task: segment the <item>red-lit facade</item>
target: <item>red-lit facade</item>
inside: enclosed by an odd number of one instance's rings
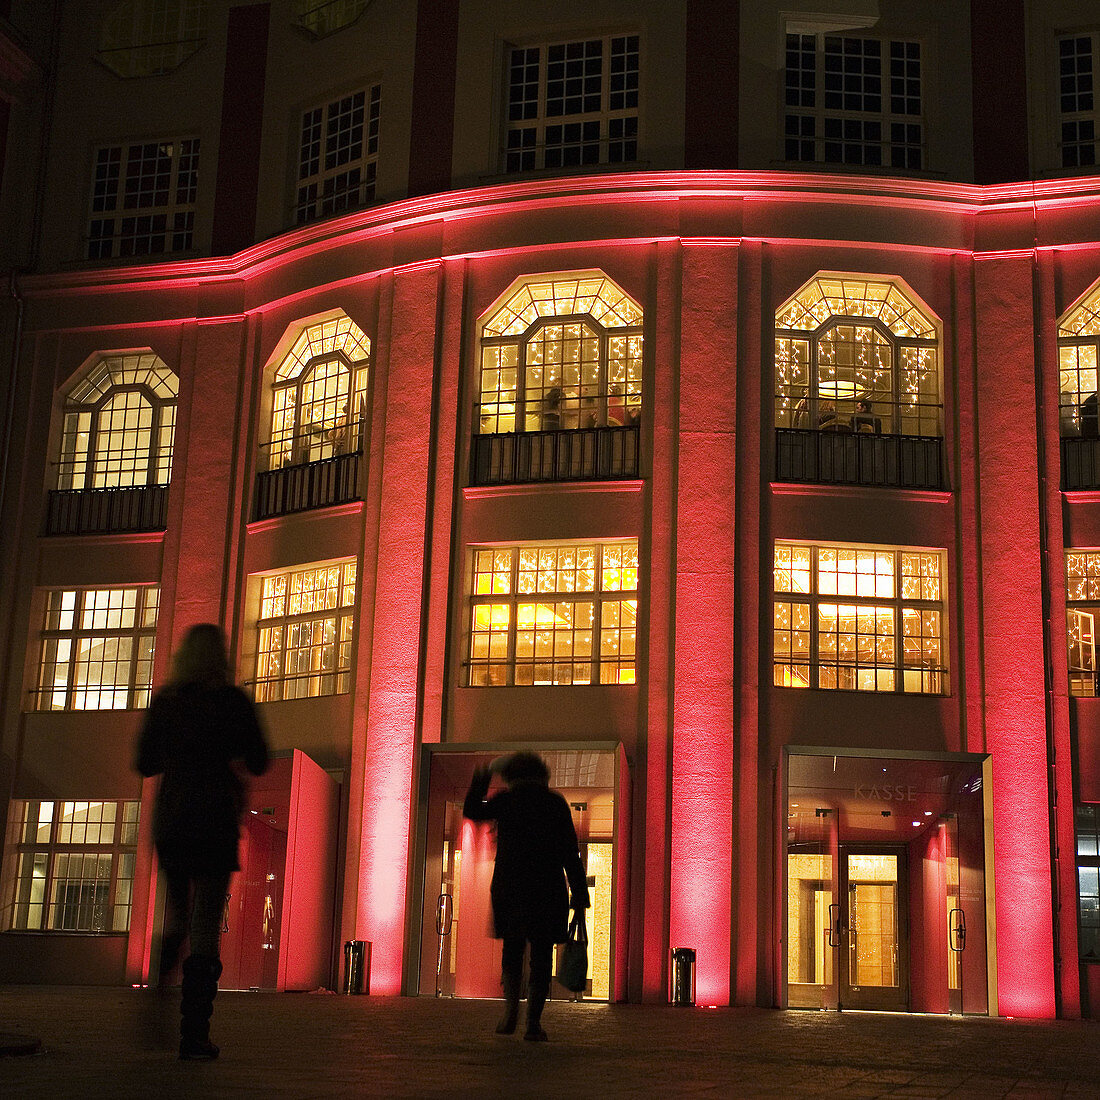
[[[402,196],[255,240],[221,205],[210,255],[40,268],[18,276],[4,505],[4,760],[8,825],[0,890],[0,981],[143,982],[162,909],[149,835],[152,789],[129,769],[141,713],[140,660],[120,688],[121,649],[146,644],[103,592],[157,592],[158,611],[145,619],[151,684],[165,680],[174,644],[196,620],[224,624],[241,679],[254,690],[279,763],[254,789],[224,951],[232,985],[290,990],[337,983],[346,940],[370,941],[372,993],[496,995],[493,948],[483,935],[491,842],[456,814],[473,766],[517,744],[539,749],[572,804],[594,887],[593,997],[657,1003],[669,997],[669,949],[695,948],[697,1003],[1073,1017],[1096,1012],[1100,969],[1086,958],[1089,871],[1078,868],[1081,810],[1100,803],[1100,763],[1087,553],[1100,544],[1094,408],[1100,272],[1100,178],[1088,175],[1013,183],[727,166],[532,176],[446,190],[420,148]],[[231,8],[226,49],[256,50],[256,6]],[[55,868],[77,850],[115,860],[97,881]],[[117,859],[99,804],[133,832]],[[154,466],[164,446],[171,478],[134,475],[132,451]],[[46,810],[79,804],[83,840]],[[467,33],[456,6],[452,65],[461,72]],[[233,198],[255,214],[257,181],[249,176]],[[103,903],[110,928],[71,927]]]

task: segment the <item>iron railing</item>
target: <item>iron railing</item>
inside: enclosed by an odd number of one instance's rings
[[[471,450],[470,484],[474,486],[489,486],[539,482],[631,479],[640,477],[639,425],[633,424],[580,429],[480,435],[474,435]]]
[[[946,489],[942,439],[935,437],[778,428],[776,432],[775,480],[788,482],[850,485],[910,489]]]
[[[1063,491],[1100,489],[1100,439],[1092,437],[1065,437],[1060,440],[1061,462],[1061,487]]]
[[[360,451],[355,451],[312,462],[290,465],[257,474],[253,507],[253,521],[318,508],[348,503],[360,499],[359,484]]]
[[[167,523],[168,485],[145,485],[132,487],[53,490],[48,493],[45,527],[45,535],[83,535],[164,530]]]

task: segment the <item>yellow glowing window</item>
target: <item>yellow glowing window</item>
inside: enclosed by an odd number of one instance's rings
[[[256,701],[265,702],[345,693],[349,691],[356,594],[356,562],[348,561],[260,577],[259,612],[256,625],[256,673],[254,688]]]
[[[811,687],[820,689],[941,694],[947,691],[942,598],[942,552],[875,547],[817,546],[776,542],[774,553],[773,647],[774,685],[784,687]]]
[[[479,395],[476,420],[478,434],[567,430],[636,424],[642,411],[642,310],[619,287],[600,273],[583,276],[542,276],[521,282],[503,297],[483,323],[480,354]]]
[[[838,430],[883,434],[938,436],[943,433],[938,329],[931,313],[900,280],[818,275],[779,308],[775,316],[775,425],[780,429]]]
[[[60,489],[121,488],[168,484],[171,476],[178,380],[174,372],[152,352],[103,357],[65,397],[56,487]]]
[[[638,556],[636,541],[589,545],[541,545],[501,548],[479,548],[472,551],[473,571],[467,681],[470,686],[613,684],[635,683],[636,675]]]
[[[1096,649],[1096,620],[1100,610],[1100,550],[1069,550],[1065,554],[1067,585],[1067,635],[1070,695],[1091,697],[1100,694],[1097,676],[1098,672]]]
[[[1059,362],[1059,400],[1060,432],[1063,437],[1098,438],[1097,392],[1098,388],[1098,361],[1100,357],[1100,285],[1095,287],[1062,318],[1058,328]]]
[[[34,710],[102,710],[139,709],[148,705],[153,669],[159,588],[149,587],[55,590],[46,593],[40,648],[38,685],[34,697]]]
[[[342,315],[304,327],[275,370],[272,383],[270,437],[264,464],[269,469],[311,463],[360,450],[366,407],[371,350],[370,339],[347,316]]]
[[[14,881],[11,885],[4,928],[12,931],[106,933],[129,931],[140,804],[136,801],[98,800],[56,802],[32,800],[12,802],[9,820],[9,848],[14,854]]]

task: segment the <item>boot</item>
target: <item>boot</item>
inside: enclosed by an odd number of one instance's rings
[[[526,1030],[523,1039],[530,1041],[547,1041],[548,1036],[541,1026],[541,1016],[549,991],[549,984],[530,980],[528,989]]]
[[[191,955],[183,963],[183,971],[179,1054],[180,1060],[194,1060],[209,1061],[218,1057],[219,1048],[209,1040],[209,1023],[217,990],[217,982],[222,970],[220,960],[213,956]]]
[[[502,976],[502,983],[505,1005],[505,1011],[495,1029],[497,1034],[510,1035],[515,1032],[518,1020],[519,1008],[519,982],[515,975],[504,972]]]

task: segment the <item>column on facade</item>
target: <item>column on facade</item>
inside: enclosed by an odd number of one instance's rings
[[[349,786],[349,837],[344,914],[353,914],[352,936],[372,942],[371,992],[391,995],[401,991],[405,937],[406,897],[417,723],[425,568],[430,497],[428,480],[439,285],[439,263],[397,269],[393,276],[388,340],[379,339],[374,402],[384,413],[374,424],[382,434],[381,446],[372,446],[372,469],[367,497],[367,538],[377,546],[373,583],[373,611],[363,610],[372,621],[360,623],[360,633],[369,654],[365,730],[361,724],[362,708],[356,708]]]
[[[735,648],[734,629],[734,550],[737,288],[737,247],[684,243],[682,269],[675,559],[675,669],[672,755],[670,945],[696,948],[696,989],[699,1004],[724,1004],[730,1001],[731,939]]]
[[[1052,925],[1050,823],[1044,645],[1041,500],[1038,493],[1033,258],[1028,255],[976,259],[974,270],[975,302],[975,418],[981,605],[982,672],[984,677],[985,747],[992,757],[997,948],[997,1007],[1002,1016],[1053,1016],[1055,1009]]]

